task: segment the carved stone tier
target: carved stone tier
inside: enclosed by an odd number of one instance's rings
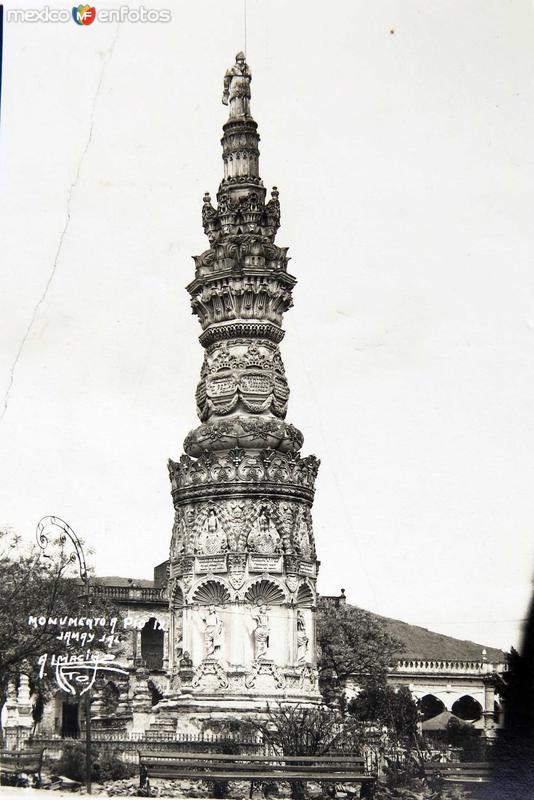
[[[217,498],[204,501],[193,500],[176,508],[170,554],[171,568],[179,557],[195,557],[198,561],[190,563],[191,568],[202,573],[227,571],[228,566],[225,559],[227,553],[251,554],[250,568],[251,572],[298,572],[301,568],[300,561],[312,561],[316,560],[310,502],[301,498],[285,499],[245,497],[233,498]],[[211,562],[205,567],[203,557],[218,557],[217,568]],[[302,572],[310,577],[316,577],[315,571],[306,569]]]
[[[259,199],[265,200],[265,188],[258,189],[257,183],[246,179],[259,178],[259,135],[257,131],[257,124],[253,119],[228,121],[223,127],[224,134],[221,140],[223,149],[224,179],[219,190],[218,197],[219,203],[221,203],[221,195],[228,193],[239,199],[245,189],[247,193],[251,190],[246,186],[248,182],[258,194]],[[236,182],[235,178],[241,179]]]
[[[281,418],[285,417],[289,395],[289,390],[284,367],[278,347],[268,340],[250,340],[241,338],[211,345],[206,352],[196,395],[198,416],[203,422],[211,417],[226,417],[231,413],[242,412],[255,415],[268,413]],[[247,423],[239,423],[239,417],[233,417],[242,435],[246,435]],[[201,449],[213,449],[210,444],[208,448],[202,446],[198,439]],[[199,434],[203,438],[201,430]]]
[[[240,484],[246,491],[250,491],[255,487],[261,492],[266,484],[276,485],[281,492],[287,487],[304,489],[306,497],[313,499],[315,482],[320,462],[313,454],[302,459],[298,453],[284,454],[270,450],[262,450],[256,453],[250,453],[242,448],[218,454],[205,453],[195,460],[183,454],[179,462],[169,460],[168,465],[173,497],[176,503],[191,488],[203,488],[212,493],[217,486],[230,486],[237,488]]]
[[[292,425],[272,417],[258,417],[242,415],[225,419],[215,419],[205,423],[189,433],[184,442],[184,449],[188,455],[201,456],[207,451],[228,451],[236,448],[240,449],[255,450],[267,448],[285,453],[296,452],[302,447],[303,437],[300,431]]]
[[[199,338],[200,343],[206,348],[217,342],[230,339],[247,338],[248,340],[255,339],[266,339],[277,344],[282,341],[285,333],[281,328],[268,322],[244,321],[235,321],[228,324],[221,323],[217,324],[212,324],[208,329],[203,332]]]
[[[198,316],[203,329],[214,323],[253,319],[270,322],[281,327],[283,315],[292,305],[291,292],[296,280],[288,274],[280,271],[286,258],[282,251],[271,246],[269,252],[254,252],[255,248],[254,242],[249,238],[247,242],[241,241],[239,247],[235,242],[222,244],[217,253],[211,249],[197,258],[197,273],[200,277],[187,286],[192,298],[191,303],[193,313]],[[236,274],[232,271],[236,264],[242,264],[248,260],[262,262],[263,266],[258,265],[256,274],[251,274],[250,268],[246,274]],[[225,273],[213,275],[218,270]]]

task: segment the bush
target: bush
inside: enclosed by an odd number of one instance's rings
[[[91,780],[100,783],[118,780],[134,775],[137,771],[134,765],[125,764],[118,756],[117,750],[112,750],[108,747],[95,747],[91,747]],[[85,743],[80,742],[73,742],[65,745],[61,759],[57,763],[55,770],[58,774],[83,783],[86,779],[86,765],[85,761],[86,753]]]

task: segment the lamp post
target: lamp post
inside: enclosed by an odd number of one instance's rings
[[[63,520],[56,516],[45,516],[37,524],[36,533],[37,543],[44,552],[51,542],[50,529],[54,529],[56,543],[61,547],[62,554],[68,542],[72,545],[73,550],[65,563],[61,564],[61,570],[70,563],[77,564],[80,577],[84,587],[84,593],[79,597],[87,599],[90,604],[90,595],[89,576],[86,565],[85,556],[81,542],[72,528]],[[86,789],[88,794],[92,793],[91,770],[91,705],[90,686],[80,692],[85,695],[84,700],[85,704],[86,762]]]

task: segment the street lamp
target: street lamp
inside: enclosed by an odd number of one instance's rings
[[[78,537],[71,527],[63,520],[56,516],[45,516],[37,524],[36,533],[37,543],[44,552],[51,542],[50,529],[54,529],[55,542],[61,547],[62,554],[68,542],[72,545],[73,550],[65,563],[61,563],[61,570],[69,563],[73,564],[77,563],[79,574],[84,586],[84,593],[79,597],[87,599],[90,604],[90,595],[89,576],[86,565],[85,557],[82,545]],[[85,694],[86,746],[86,787],[88,795],[92,793],[91,770],[91,708],[90,685],[79,694]]]

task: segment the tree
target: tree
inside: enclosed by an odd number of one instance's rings
[[[383,684],[389,668],[401,644],[388,633],[381,621],[366,611],[352,606],[332,607],[319,608],[317,616],[317,633],[319,648],[319,669],[320,685],[325,701],[330,704],[339,700],[344,680],[351,674],[357,675],[362,686]]]
[[[109,651],[110,638],[109,620],[114,617],[119,624],[121,614],[115,605],[98,597],[89,599],[83,595],[82,582],[74,577],[73,562],[61,545],[47,557],[40,548],[24,546],[20,537],[0,531],[0,714],[6,702],[10,680],[18,683],[21,675],[27,675],[34,691],[45,699],[54,687],[54,670],[50,667],[54,657],[80,654],[89,648],[94,651]],[[95,627],[85,624],[88,618],[106,619],[106,625]],[[46,655],[46,665],[38,662]],[[84,626],[78,624],[79,618],[84,618]]]
[[[268,708],[267,719],[253,723],[264,739],[277,755],[309,756],[314,755],[320,756],[340,750],[348,751],[352,753],[359,751],[361,739],[359,726],[354,719],[347,719],[336,710],[323,706],[304,707],[297,704],[282,704],[274,708]],[[302,800],[305,796],[305,783],[300,780],[291,783],[291,797],[295,800]]]
[[[364,689],[349,702],[348,709],[349,713],[362,722],[373,722],[382,727],[386,727],[391,738],[397,743],[403,743],[412,742],[417,734],[417,726],[419,715],[416,703],[407,687],[401,687],[397,689],[387,685],[373,685]]]
[[[367,723],[379,728],[383,734],[381,748],[385,763],[385,773],[386,781],[390,788],[417,788],[422,774],[422,766],[427,756],[425,745],[418,733],[419,710],[407,686],[395,688],[385,684],[368,686],[349,702],[348,712],[361,723]]]

